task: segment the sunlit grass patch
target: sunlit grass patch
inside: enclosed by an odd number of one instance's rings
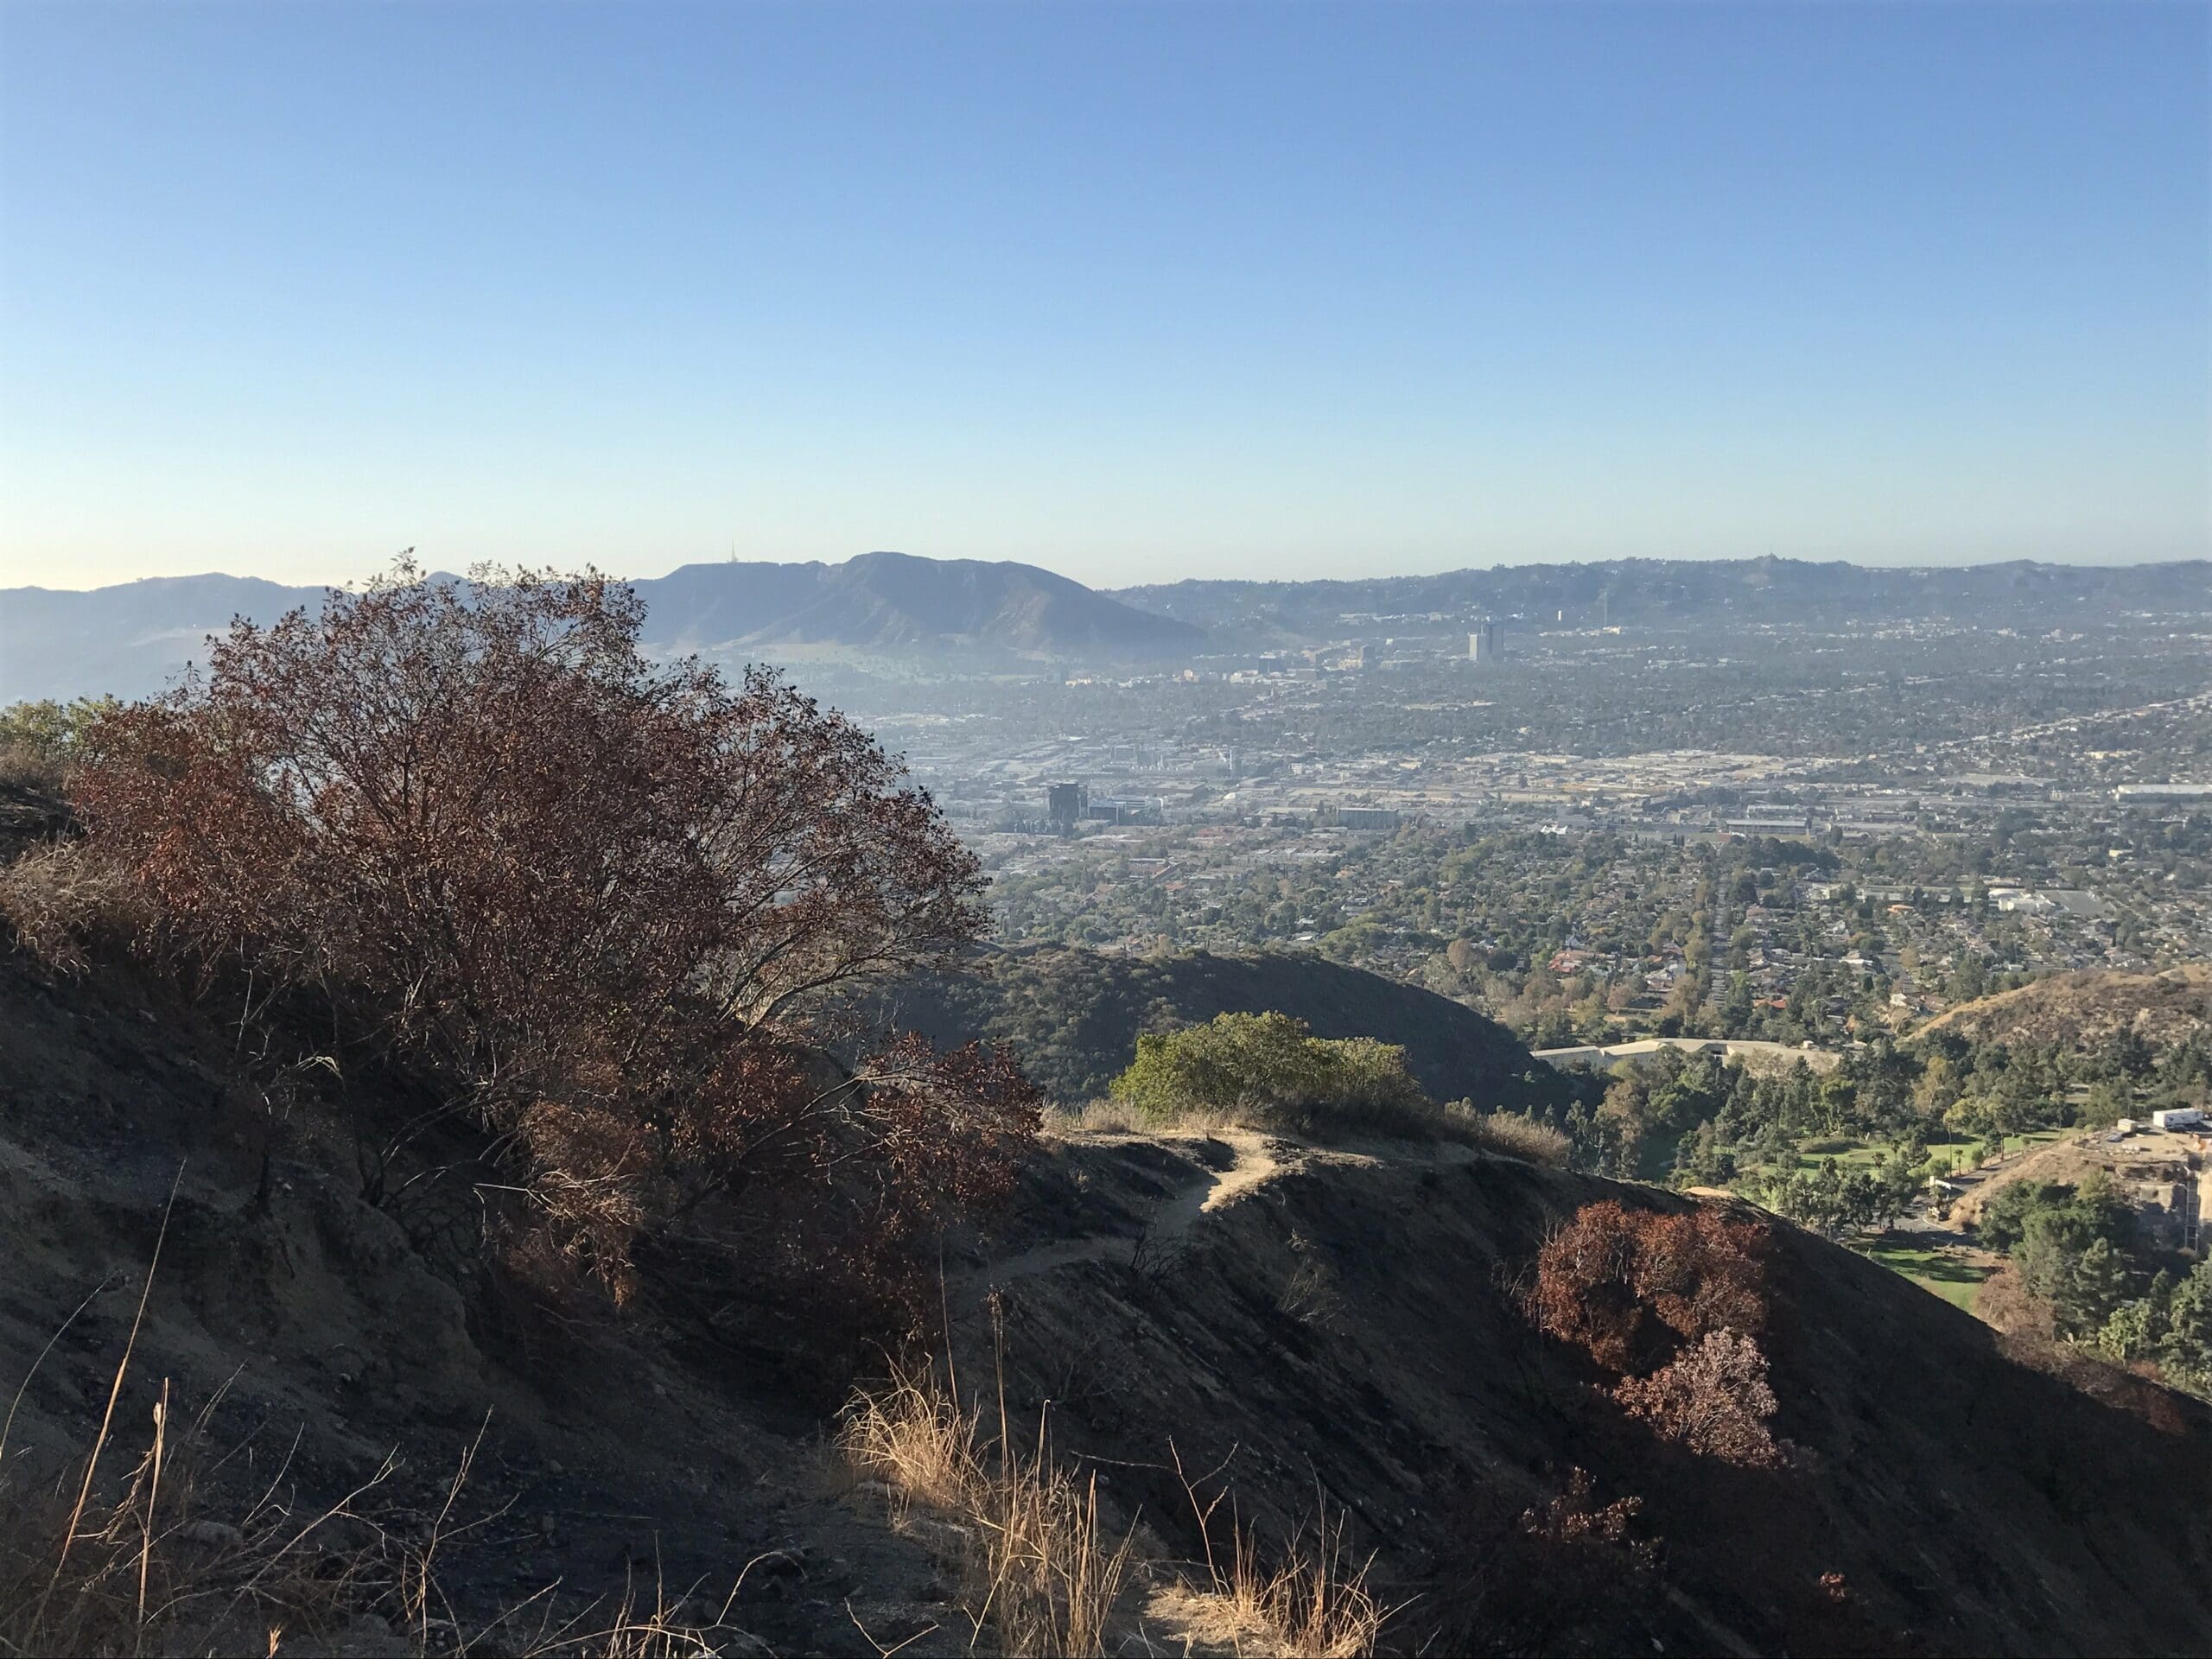
[[[1873,1242],[1852,1247],[1969,1313],[1982,1284],[1989,1276],[1991,1268],[1968,1261],[1954,1249],[1942,1247],[1931,1248]]]

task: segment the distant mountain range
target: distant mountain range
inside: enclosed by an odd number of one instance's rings
[[[2212,613],[2212,563],[2202,560],[2127,566],[2071,566],[2022,561],[1965,567],[1882,568],[1764,557],[1748,560],[1630,560],[1459,570],[1432,575],[1305,582],[1191,581],[1116,590],[1112,596],[1135,607],[1205,627],[1217,651],[1340,639],[1395,621],[1398,633],[1420,633],[1426,621],[1440,631],[1479,616],[1522,620],[1533,625],[1682,625],[1701,620],[1843,625],[1945,620],[1991,626],[2102,620],[2132,612],[2164,615]]]
[[[1149,663],[1344,639],[1371,632],[1448,632],[1478,617],[1516,618],[1533,626],[1796,622],[1841,627],[1923,620],[2045,628],[2135,615],[2212,616],[2212,563],[2203,560],[2131,566],[2074,566],[2028,563],[1897,569],[1787,560],[1632,560],[1462,570],[1433,575],[1281,582],[1196,580],[1102,593],[1033,565],[873,553],[837,563],[697,563],[634,585],[648,606],[647,646],[741,662],[837,646],[875,656],[957,656],[975,662]],[[265,622],[295,606],[320,604],[323,590],[222,575],[156,579],[86,592],[0,589],[0,701],[107,691],[134,696],[158,689],[237,614]]]
[[[986,664],[995,659],[1127,663],[1188,657],[1204,639],[1198,627],[1135,609],[1047,570],[1018,563],[931,559],[876,551],[837,564],[741,563],[691,565],[633,585],[648,607],[644,642],[653,650],[739,659],[773,658],[780,649],[840,646],[880,655],[968,654]],[[158,690],[237,615],[265,624],[296,606],[319,607],[325,590],[212,575],[150,580],[80,593],[30,588],[0,590],[0,701],[105,692],[136,696]]]

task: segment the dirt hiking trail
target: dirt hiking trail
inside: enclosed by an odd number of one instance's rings
[[[1144,1253],[1178,1248],[1204,1214],[1217,1210],[1274,1179],[1308,1150],[1299,1143],[1244,1128],[1212,1131],[1198,1143],[1198,1163],[1188,1180],[1156,1206],[1139,1233],[1103,1234],[1046,1244],[980,1266],[962,1276],[957,1285],[962,1293],[978,1294],[994,1286],[1084,1262],[1115,1260],[1128,1261]],[[1225,1168],[1212,1168],[1207,1160],[1218,1147],[1230,1157]]]
[[[1223,1128],[1189,1136],[1154,1136],[1185,1152],[1196,1166],[1174,1191],[1157,1201],[1138,1232],[1119,1230],[1046,1243],[976,1267],[954,1281],[963,1296],[980,1294],[991,1287],[1085,1262],[1113,1260],[1133,1264],[1179,1254],[1202,1217],[1217,1212],[1291,1173],[1317,1165],[1370,1169],[1386,1165],[1452,1166],[1471,1162],[1481,1155],[1471,1147],[1451,1143],[1367,1148],[1319,1147],[1284,1135],[1243,1128]]]

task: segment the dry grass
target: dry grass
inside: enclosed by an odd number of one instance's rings
[[[1042,1424],[1033,1449],[1014,1444],[1001,1402],[996,1437],[984,1436],[980,1408],[966,1408],[931,1370],[895,1372],[887,1388],[859,1395],[845,1413],[838,1445],[853,1472],[880,1483],[893,1494],[894,1524],[918,1537],[962,1578],[966,1608],[979,1634],[988,1625],[996,1651],[1047,1659],[1073,1659],[1103,1653],[1131,1567],[1132,1535],[1113,1539],[1100,1515],[1095,1479],[1082,1483],[1053,1463]]]
[[[1154,1128],[1136,1108],[1109,1099],[1096,1099],[1073,1109],[1049,1103],[1045,1109],[1041,1133],[1045,1139],[1063,1141],[1077,1135],[1101,1133],[1146,1134]]]
[[[1322,1143],[1373,1138],[1424,1145],[1449,1143],[1554,1167],[1565,1167],[1572,1147],[1564,1134],[1524,1114],[1500,1112],[1483,1114],[1464,1101],[1439,1105],[1423,1096],[1370,1103],[1355,1107],[1276,1105],[1255,1105],[1229,1115],[1236,1126],[1300,1136]]]
[[[1150,1136],[1169,1134],[1206,1133],[1237,1128],[1269,1129],[1281,1127],[1266,1122],[1261,1112],[1191,1109],[1166,1120],[1135,1105],[1103,1097],[1072,1109],[1047,1105],[1041,1133],[1045,1138],[1062,1140],[1084,1134],[1127,1134]]]
[[[1095,1480],[1081,1482],[1055,1465],[1042,1426],[1033,1448],[1013,1442],[1001,1395],[995,1436],[986,1436],[981,1408],[968,1408],[932,1370],[897,1370],[885,1388],[859,1394],[846,1412],[836,1445],[850,1473],[888,1493],[893,1525],[922,1541],[961,1581],[980,1646],[988,1629],[990,1651],[1044,1659],[1093,1659],[1109,1651],[1150,1650],[1161,1637],[1174,1646],[1300,1659],[1357,1659],[1373,1653],[1389,1612],[1366,1587],[1366,1567],[1348,1565],[1341,1534],[1324,1518],[1311,1547],[1300,1539],[1272,1567],[1263,1565],[1255,1539],[1239,1527],[1225,1564],[1209,1553],[1201,1576],[1186,1576],[1161,1560],[1138,1558],[1135,1523],[1116,1540],[1100,1514]],[[1165,1580],[1139,1610],[1125,1605],[1141,1575]],[[1215,1506],[1200,1507],[1193,1494],[1201,1533],[1207,1533]]]
[[[1361,1659],[1375,1652],[1389,1612],[1365,1586],[1363,1569],[1348,1567],[1333,1541],[1313,1553],[1295,1552],[1271,1570],[1262,1565],[1251,1539],[1240,1532],[1230,1560],[1211,1589],[1172,1595],[1155,1601],[1152,1611],[1181,1643],[1276,1659]]]
[[[1478,1113],[1461,1102],[1440,1109],[1451,1125],[1451,1136],[1483,1150],[1549,1167],[1566,1168],[1573,1145],[1564,1133],[1528,1115],[1510,1112]]]
[[[1355,1565],[1349,1560],[1341,1528],[1322,1508],[1311,1540],[1301,1534],[1271,1567],[1263,1562],[1252,1532],[1232,1521],[1229,1558],[1224,1565],[1213,1548],[1214,1518],[1223,1499],[1201,1502],[1196,1484],[1183,1472],[1179,1457],[1176,1466],[1206,1548],[1205,1569],[1210,1586],[1195,1597],[1185,1594],[1169,1603],[1186,1647],[1198,1642],[1234,1651],[1293,1659],[1359,1659],[1374,1653],[1391,1611],[1376,1599],[1366,1583],[1372,1560]]]
[[[519,1659],[715,1659],[721,1654],[766,1650],[728,1621],[745,1574],[741,1573],[718,1609],[701,1612],[697,1596],[675,1594],[657,1580],[649,1602],[636,1584],[628,1585],[609,1622],[601,1620],[595,1607],[556,1622],[543,1593],[505,1613],[455,1649],[517,1655]],[[537,1612],[535,1625],[524,1629],[524,1614]]]
[[[1440,1105],[1425,1101],[1404,1101],[1342,1109],[1253,1102],[1226,1109],[1189,1108],[1168,1116],[1106,1097],[1074,1108],[1046,1107],[1041,1135],[1051,1141],[1092,1134],[1168,1135],[1238,1129],[1300,1136],[1319,1141],[1374,1137],[1421,1143],[1448,1142],[1551,1167],[1566,1167],[1572,1145],[1563,1133],[1528,1115],[1507,1112],[1481,1113],[1463,1101]]]
[[[0,916],[10,925],[21,947],[54,972],[74,977],[86,967],[86,938],[119,918],[123,906],[122,885],[112,874],[86,857],[79,842],[52,842],[31,849],[0,869]]]
[[[1253,1569],[1249,1589],[1242,1588],[1243,1580],[1232,1580],[1239,1605],[1250,1607],[1271,1639],[1268,1651],[1297,1659],[1357,1659],[1374,1653],[1388,1613],[1366,1587],[1364,1568],[1347,1570],[1341,1560],[1319,1554],[1312,1558],[1294,1558],[1266,1577]]]
[[[226,1522],[201,1514],[200,1491],[227,1459],[213,1452],[207,1431],[219,1394],[193,1419],[179,1422],[164,1380],[145,1447],[117,1481],[101,1479],[160,1255],[159,1239],[95,1437],[80,1459],[41,1480],[8,1448],[17,1408],[41,1363],[92,1299],[65,1320],[18,1389],[0,1429],[0,1654],[135,1655],[251,1649],[275,1654],[288,1628],[323,1625],[357,1590],[359,1555],[327,1559],[321,1542],[332,1523],[353,1516],[349,1506],[390,1473],[389,1465],[343,1502],[302,1519],[279,1495],[290,1465],[288,1457],[263,1491]]]
[[[721,1652],[736,1629],[728,1622],[735,1586],[716,1611],[695,1596],[633,1586],[615,1606],[556,1609],[550,1586],[469,1629],[438,1579],[437,1553],[498,1516],[456,1522],[454,1511],[471,1461],[465,1456],[429,1530],[406,1538],[377,1522],[365,1503],[395,1469],[389,1462],[337,1505],[302,1513],[279,1497],[290,1461],[228,1521],[206,1514],[202,1477],[225,1460],[208,1451],[209,1406],[194,1421],[170,1427],[167,1409],[157,1410],[149,1441],[110,1498],[93,1496],[106,1435],[60,1480],[34,1481],[0,1465],[0,1655],[146,1656],[250,1652],[276,1659],[297,1647],[327,1651],[333,1637],[418,1656],[482,1649],[536,1659],[683,1659]]]
[[[41,747],[20,741],[0,741],[0,785],[12,785],[49,794],[57,793],[63,784],[64,768],[59,760]]]

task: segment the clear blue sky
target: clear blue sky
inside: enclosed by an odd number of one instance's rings
[[[1132,4],[115,6],[5,0],[0,22],[0,582],[73,586],[215,568],[300,581],[359,576],[410,543],[438,566],[520,556],[647,575],[702,557],[842,557],[869,548],[1036,561],[1090,582],[1388,572],[1582,556],[1783,554],[1889,562],[2198,557],[2208,554],[2208,69],[2204,6]]]

